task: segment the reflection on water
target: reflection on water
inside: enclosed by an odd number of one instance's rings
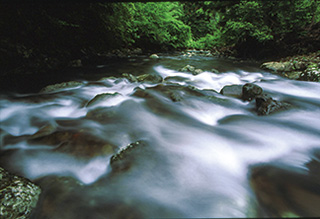
[[[318,213],[319,178],[309,174],[312,167],[305,165],[313,160],[312,171],[317,171],[317,161],[311,151],[319,147],[320,135],[320,87],[319,83],[295,81],[287,80],[249,66],[238,66],[229,62],[212,58],[186,60],[179,57],[162,57],[162,59],[145,61],[129,60],[133,67],[127,69],[137,71],[135,63],[140,67],[145,63],[150,72],[166,78],[160,87],[151,82],[130,82],[124,78],[106,78],[98,82],[86,80],[84,86],[50,93],[10,94],[2,95],[0,101],[1,138],[0,165],[33,180],[42,187],[43,193],[33,218],[84,218],[217,217],[241,217],[297,215],[313,216]],[[253,112],[254,104],[230,97],[224,96],[218,93],[224,86],[234,84],[244,84],[249,82],[260,86],[278,100],[284,100],[294,105],[293,109],[265,116],[258,116]],[[145,141],[147,146],[134,154],[135,160],[130,164],[130,168],[120,172],[113,171],[109,160],[119,149],[139,140]],[[197,65],[205,71],[198,75],[178,71],[186,64]],[[115,94],[92,104],[88,104],[97,94]],[[190,90],[191,86],[199,91],[212,90],[218,91],[201,94]],[[302,202],[312,198],[313,202],[307,206]],[[221,73],[212,73],[211,68],[217,68]],[[138,88],[147,92],[136,94]],[[256,170],[252,174],[251,169],[256,166]],[[262,163],[270,165],[260,167]]]

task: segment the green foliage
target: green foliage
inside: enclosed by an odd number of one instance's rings
[[[190,27],[184,24],[180,19],[183,15],[181,5],[177,2],[153,2],[143,3],[139,2],[130,5],[133,22],[131,27],[133,28],[133,37],[139,46],[142,46],[146,44],[152,47],[167,48],[175,48],[186,47],[188,41],[191,37],[191,31]]]

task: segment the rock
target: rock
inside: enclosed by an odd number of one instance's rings
[[[212,68],[211,71],[211,72],[215,73],[219,73],[220,72],[216,69]]]
[[[107,123],[111,120],[113,120],[117,118],[117,113],[114,107],[97,107],[99,108],[94,108],[94,109],[89,111],[86,116],[85,118],[88,119],[96,121],[103,124]]]
[[[156,74],[142,74],[144,75],[140,75],[136,77],[139,83],[140,82],[148,82],[157,83],[161,83],[163,80],[161,76]]]
[[[104,93],[96,95],[96,96],[87,103],[86,107],[91,107],[100,103],[106,101],[111,98],[119,95],[122,95],[116,92],[114,93]]]
[[[33,209],[36,207],[41,191],[40,187],[34,184],[30,181],[22,177],[16,176],[7,172],[7,171],[0,167],[0,218],[18,218],[20,219],[29,218],[30,215]]]
[[[159,56],[157,54],[153,54],[149,56],[149,58],[154,59],[159,59]]]
[[[34,139],[49,135],[55,132],[57,128],[57,126],[52,124],[47,124],[49,125],[46,125],[40,128],[40,130],[35,133],[36,134],[31,135],[31,139]]]
[[[55,146],[53,151],[65,153],[69,154],[76,157],[83,158],[91,158],[96,157],[102,155],[111,155],[114,151],[115,147],[102,138],[93,135],[88,132],[84,132],[84,130],[79,131],[71,130],[62,130],[60,131],[56,131],[47,135],[29,139],[28,142],[29,144],[38,145],[42,145]]]
[[[283,72],[288,72],[294,70],[293,65],[292,63],[288,62],[265,62],[267,63],[263,63],[261,66],[262,69],[270,70],[278,73]]]
[[[195,67],[190,65],[187,65],[185,66],[178,71],[185,72],[189,72],[193,73],[195,71]]]
[[[256,196],[259,203],[260,213],[261,215],[257,215],[258,218],[281,217],[318,217],[320,214],[319,202],[320,204],[319,182],[317,179],[309,175],[307,170],[302,171],[297,170],[296,167],[286,166],[282,165],[280,166],[273,164],[260,164],[251,167],[249,174],[250,185]]]
[[[125,73],[121,75],[126,78],[131,82],[144,82],[159,83],[163,81],[162,77],[160,75],[154,74],[143,74],[138,76],[134,76],[131,74],[130,74]]]
[[[204,71],[201,69],[195,69],[194,72],[192,72],[193,75],[197,75],[202,73]]]
[[[220,93],[226,96],[232,96],[230,97],[241,98],[242,96],[242,92],[243,86],[241,85],[226,85],[228,86],[224,86],[221,90]]]
[[[129,80],[129,81],[135,83],[133,82],[138,82],[137,78],[131,74],[125,73],[123,73],[122,76],[123,77]]]
[[[243,85],[242,90],[242,99],[245,100],[251,101],[253,99],[257,96],[261,94],[262,94],[263,91],[262,88],[257,85],[250,83],[245,83],[247,84]]]
[[[82,82],[74,81],[71,81],[67,82],[63,82],[58,84],[50,85],[47,86],[40,90],[40,93],[45,93],[58,91],[69,88],[73,88],[78,87],[84,85],[84,83]]]
[[[260,94],[262,95],[258,95],[255,100],[256,100],[256,110],[258,115],[268,115],[271,113],[278,111],[287,109],[291,107],[291,105],[287,103],[281,102],[273,99],[270,95],[266,94]]]
[[[144,147],[146,147],[146,143],[143,141],[137,141],[133,143],[132,143],[121,149],[114,155],[111,157],[110,162],[110,163],[112,170],[116,171],[120,171],[129,169],[132,163],[135,159],[135,156],[138,155],[141,150],[143,150]]]

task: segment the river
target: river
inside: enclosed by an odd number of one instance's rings
[[[314,172],[318,164],[317,150],[320,146],[320,83],[290,80],[262,70],[255,64],[213,57],[172,55],[160,54],[159,60],[146,57],[133,57],[110,63],[103,63],[88,69],[78,68],[69,75],[51,76],[39,83],[29,80],[21,81],[16,90],[3,91],[0,97],[0,124],[1,137],[0,166],[29,179],[41,186],[43,192],[31,218],[178,218],[282,216],[314,216],[319,213],[320,181]],[[255,103],[219,94],[224,85],[255,83],[276,100],[289,102],[293,108],[264,116],[259,116],[254,112]],[[143,141],[145,146],[134,148],[129,163],[122,164],[127,167],[117,171],[110,166],[110,158],[119,150],[137,141]],[[52,92],[39,92],[41,88],[49,84],[52,78],[51,84],[71,80],[79,80],[82,85]],[[121,76],[122,72],[135,75],[152,74],[160,76],[165,79],[162,83],[147,82],[133,82]],[[178,70],[188,64],[205,71],[197,75]],[[259,173],[264,180],[252,182],[252,170]],[[107,94],[103,100],[88,104],[97,94]],[[204,92],[199,95],[190,88]],[[137,90],[149,91],[138,95]],[[109,77],[117,74],[117,78]]]

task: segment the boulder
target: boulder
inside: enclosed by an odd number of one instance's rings
[[[49,85],[45,87],[40,90],[40,93],[45,93],[58,91],[69,88],[73,88],[78,87],[84,85],[84,83],[82,82],[74,81],[70,81],[68,82],[64,82],[52,85]]]
[[[149,58],[154,59],[159,59],[159,56],[157,54],[153,54],[149,56]]]
[[[287,109],[291,107],[291,105],[287,103],[275,100],[269,95],[267,94],[263,94],[259,95],[255,98],[256,102],[256,110],[258,115],[268,115],[271,113],[278,111]]]
[[[142,150],[146,147],[146,143],[143,141],[137,141],[135,142],[130,144],[121,149],[115,154],[110,158],[110,164],[113,171],[120,171],[129,169],[132,163],[141,150]]]
[[[211,71],[212,72],[217,74],[218,73],[220,72],[216,69],[212,68]]]
[[[242,96],[242,92],[243,86],[241,85],[226,85],[228,86],[224,86],[221,90],[220,93],[226,96],[228,96],[238,98],[240,99]]]
[[[204,71],[201,69],[195,69],[194,72],[192,72],[193,75],[197,75],[202,73]]]
[[[258,212],[263,215],[256,215],[257,218],[270,218],[268,217],[277,218],[288,217],[292,218],[303,217],[318,217],[320,214],[319,201],[320,203],[319,184],[319,180],[308,173],[310,170],[300,169],[295,166],[270,164],[262,163],[250,167],[249,176],[250,185],[257,198],[260,210]]]
[[[138,76],[134,76],[131,74],[130,74],[125,73],[121,75],[126,78],[131,82],[144,82],[159,83],[163,81],[162,77],[160,75],[154,74],[143,74]]]
[[[33,209],[36,207],[41,191],[40,187],[39,187],[27,179],[8,173],[7,171],[0,167],[0,218],[18,218],[20,219],[29,218],[30,215]]]
[[[148,82],[157,83],[161,83],[163,80],[161,76],[156,74],[142,74],[144,75],[140,75],[136,77],[138,82]]]
[[[243,85],[242,90],[242,99],[245,100],[251,101],[253,99],[257,96],[261,94],[262,94],[263,90],[262,88],[257,85],[250,83],[245,83],[247,84]]]
[[[122,95],[116,92],[114,93],[104,93],[96,95],[96,96],[87,103],[86,107],[91,107],[102,102],[106,101],[111,98],[119,95]]]
[[[188,72],[193,73],[195,71],[195,67],[190,65],[187,65],[185,66],[178,71],[184,72]]]

